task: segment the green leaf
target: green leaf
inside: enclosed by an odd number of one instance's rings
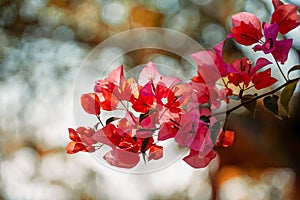
[[[141,148],[142,155],[145,165],[146,163],[146,155],[145,151],[146,153],[146,148],[150,139],[151,138],[147,138],[143,140]]]
[[[141,152],[144,153],[146,152],[146,148],[150,139],[151,138],[147,138],[143,140],[141,148]]]
[[[289,77],[290,73],[297,70],[300,70],[300,65],[295,65],[297,66],[294,66],[290,69],[289,70],[287,74],[289,79]]]
[[[282,93],[281,91],[280,102],[283,107],[286,111],[288,116],[289,116],[289,103],[294,92],[297,84],[299,82],[293,82],[289,84],[283,89]]]
[[[120,119],[122,118],[115,117],[111,117],[106,120],[106,125],[110,124],[111,123],[116,120]]]
[[[254,117],[255,115],[255,109],[257,101],[256,100],[245,104],[244,106],[249,112],[250,110],[250,114],[251,112]],[[253,94],[255,95],[245,95],[241,97],[241,102],[243,103],[257,96],[257,94]]]
[[[268,96],[263,99],[264,105],[266,108],[278,117],[279,117],[279,111],[278,102],[279,96],[275,95],[271,95],[273,96]]]
[[[140,114],[139,121],[140,123],[147,117],[151,114],[157,111],[155,110],[149,110],[149,111],[143,114]]]
[[[203,116],[200,117],[200,120],[206,123],[210,123],[210,121],[209,117],[203,115]]]

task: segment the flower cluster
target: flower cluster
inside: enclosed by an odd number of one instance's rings
[[[159,145],[161,141],[172,139],[181,147],[189,147],[190,153],[182,159],[194,168],[201,168],[207,166],[216,155],[214,148],[219,147],[227,147],[233,144],[234,132],[217,126],[218,121],[215,117],[214,109],[218,109],[224,102],[228,104],[232,99],[243,102],[248,95],[243,93],[252,87],[259,90],[272,86],[277,80],[271,73],[273,63],[264,57],[257,59],[255,63],[246,57],[238,59],[230,63],[226,62],[223,57],[223,49],[227,40],[232,39],[242,45],[254,45],[253,51],[262,51],[266,54],[271,53],[277,66],[285,63],[292,45],[292,39],[277,40],[278,33],[285,34],[299,25],[300,21],[296,6],[290,4],[286,5],[278,0],[273,0],[274,12],[270,23],[261,22],[253,13],[242,12],[232,16],[232,27],[231,32],[226,38],[215,46],[212,51],[201,51],[191,55],[198,65],[198,74],[186,83],[176,77],[166,76],[161,75],[154,63],[150,62],[140,72],[138,80],[131,78],[126,79],[124,75],[124,69],[122,65],[111,72],[105,79],[96,81],[93,92],[81,95],[81,106],[88,114],[95,115],[99,121],[93,128],[78,127],[76,130],[69,128],[69,136],[72,141],[66,147],[68,153],[72,154],[80,151],[85,152],[93,152],[105,145],[111,148],[103,157],[110,165],[123,168],[131,168],[137,165],[142,157],[144,161],[157,160],[163,157],[163,146]],[[112,116],[103,123],[102,111],[111,112]],[[114,110],[122,110],[125,114],[121,116],[114,116]],[[211,135],[214,130],[218,135],[217,140],[213,141]],[[223,89],[217,86],[223,84]]]

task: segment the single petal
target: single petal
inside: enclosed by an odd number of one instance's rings
[[[249,24],[251,23],[255,29],[260,30],[261,33],[261,26],[260,21],[254,14],[247,12],[240,12],[232,16],[232,21],[233,27],[241,26],[241,23],[244,22],[245,24]]]
[[[233,27],[231,30],[232,35],[235,40],[239,43],[247,46],[257,43],[263,36],[260,29],[255,28],[250,21],[249,24],[247,24],[243,21],[242,20],[240,26]]]
[[[282,64],[283,64],[287,61],[289,52],[292,46],[292,43],[293,39],[287,39],[285,40],[281,40],[276,42],[276,48],[272,53],[273,57]]]
[[[231,83],[236,86],[237,86],[244,81],[243,76],[241,74],[237,73],[230,73],[228,76],[229,83]]]
[[[105,89],[103,89],[101,93],[96,93],[99,98],[100,102],[99,103],[102,109],[105,110],[109,111],[114,110],[116,109],[119,103],[119,99],[118,98],[114,93],[115,93],[114,91],[110,91]]]
[[[69,133],[69,137],[72,141],[77,142],[81,142],[81,140],[78,134],[74,129],[70,128],[68,128]]]
[[[268,69],[262,72],[255,74],[252,79],[252,83],[256,86],[253,86],[258,90],[268,87],[272,85],[276,82],[278,80],[272,77],[271,76],[271,68],[268,68]]]
[[[132,107],[135,111],[143,113],[147,113],[148,112],[150,108],[153,104],[155,100],[155,98],[153,84],[150,80],[145,86],[140,90],[138,99],[133,103]]]
[[[234,140],[234,132],[232,131],[227,131],[229,130],[224,131],[222,130],[218,137],[217,141],[215,145],[217,147],[228,147],[232,145]]]
[[[257,72],[257,71],[270,64],[271,64],[273,63],[268,60],[269,59],[263,58],[259,58],[256,62],[255,68],[254,66],[251,70],[250,76],[251,76]]]
[[[108,125],[97,131],[96,131],[92,137],[95,141],[111,146],[113,148],[116,146],[118,146],[122,139],[122,137],[128,135],[116,127],[115,126],[114,124],[108,124]]]
[[[69,142],[67,146],[66,145],[66,150],[68,154],[73,154],[79,152],[79,151],[88,152],[87,148],[86,147],[86,146],[81,143],[73,142]]]
[[[207,139],[206,136],[209,135],[209,130],[206,124],[205,123],[201,123],[199,126],[199,127],[193,141],[189,147],[194,150],[197,151],[201,151],[201,149],[203,149],[206,144],[205,141]]]
[[[216,82],[216,81],[220,79],[221,75],[221,73],[216,63],[217,61],[218,63],[218,58],[216,54],[214,52],[210,51],[201,51],[190,55],[196,62],[198,66],[198,74],[204,79],[206,84],[214,85]]]
[[[124,74],[123,65],[121,65],[115,69],[110,73],[106,79],[107,82],[111,82],[115,84],[117,86],[119,86],[123,84],[125,80]]]
[[[158,133],[158,140],[162,141],[163,140],[167,140],[167,139],[175,137],[179,128],[177,127],[179,126],[174,123],[175,122],[169,121],[170,122],[165,122],[162,124]]]
[[[155,145],[153,145],[150,147],[148,159],[149,161],[152,160],[157,160],[163,157],[163,147],[161,146]]]
[[[184,161],[188,164],[194,168],[203,168],[207,166],[214,157],[215,159],[216,154],[212,149],[206,154],[204,155],[198,152],[191,149],[189,155],[183,158]]]
[[[94,93],[90,93],[86,94],[83,94],[81,97],[81,105],[82,107],[87,113],[92,114],[99,115],[100,113],[100,101],[98,96]]]
[[[106,78],[103,80],[97,80],[95,85],[94,90],[96,92],[102,92],[103,89],[105,89],[111,92],[112,93],[115,88],[119,88],[123,84],[125,80],[123,68],[123,64],[108,74],[107,78]]]
[[[274,12],[272,15],[271,23],[276,24],[278,24],[280,33],[285,34],[292,30],[298,26],[299,26],[299,20],[300,16],[297,13],[297,6],[289,4],[285,4],[287,5],[280,5],[276,7]]]
[[[165,84],[166,86],[166,87],[170,88],[180,83],[182,80],[176,77],[168,76],[166,77],[161,77],[163,78],[159,81]]]
[[[125,80],[122,86],[121,87],[121,91],[119,97],[120,100],[125,100],[130,102],[134,102],[133,101],[134,98],[138,98],[139,90],[138,91],[138,86],[136,82],[133,78],[128,78],[130,79]]]
[[[114,149],[105,154],[103,158],[104,158],[107,163],[113,166],[119,167],[122,168],[132,168],[137,165],[140,159],[138,153],[135,153],[122,150],[122,149],[117,148],[115,149]]]
[[[272,0],[272,5],[273,3],[274,10],[275,10],[280,6],[285,4],[279,0]]]
[[[155,85],[161,80],[162,76],[158,71],[159,70],[157,68],[153,62],[148,62],[141,72],[140,73],[138,80],[139,85],[144,86],[148,83],[151,82]]]
[[[177,100],[180,104],[181,105],[186,105],[190,99],[191,95],[192,95],[193,89],[191,85],[192,84],[186,83],[182,84],[180,84],[173,87],[172,90],[174,93],[177,99]]]

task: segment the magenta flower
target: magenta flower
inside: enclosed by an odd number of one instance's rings
[[[277,41],[276,39],[278,32],[278,25],[276,24],[263,24],[264,28],[265,42],[261,45],[257,45],[253,48],[255,52],[256,51],[262,51],[266,54],[267,54],[271,53],[275,59],[283,64],[284,64],[288,57],[288,54],[292,46],[292,39],[281,40]]]

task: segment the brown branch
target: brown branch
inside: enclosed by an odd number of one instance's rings
[[[268,92],[257,96],[241,103],[238,105],[227,110],[228,111],[213,114],[210,116],[216,116],[224,114],[228,115],[232,112],[241,107],[249,103],[257,100],[266,96],[273,94],[286,86],[292,83],[296,82],[300,80],[300,77],[298,77],[298,78],[290,80],[289,80],[285,83],[277,88]]]

